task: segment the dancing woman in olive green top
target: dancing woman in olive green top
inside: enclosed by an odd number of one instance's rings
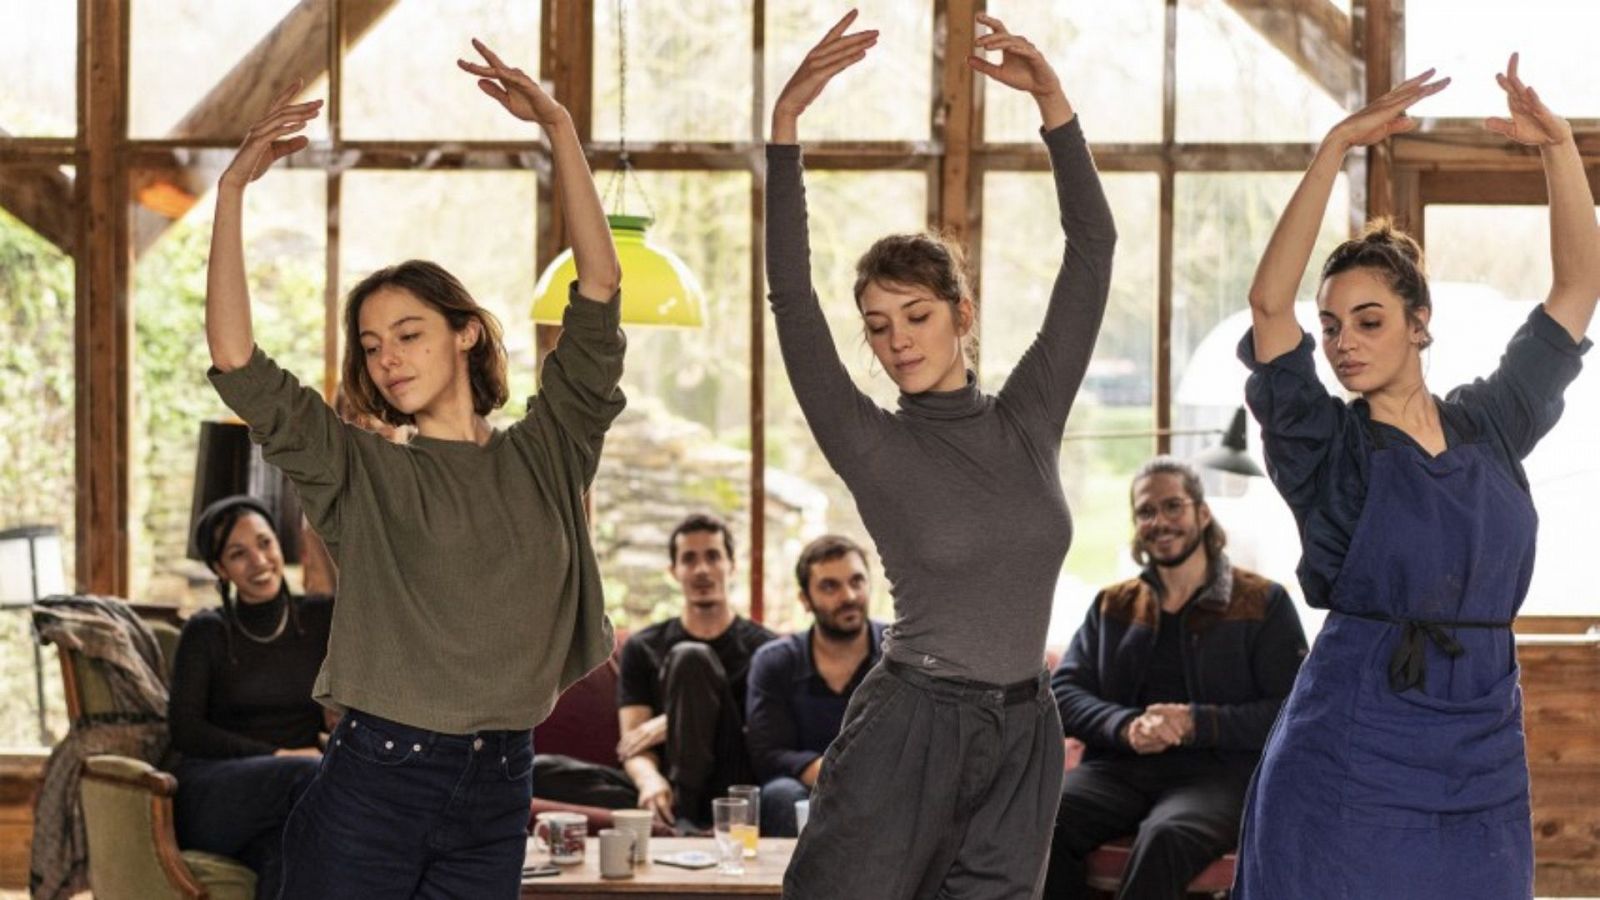
[[[504,431],[490,426],[484,416],[506,401],[505,358],[498,324],[449,273],[433,263],[411,261],[375,272],[350,291],[345,312],[345,393],[353,408],[417,430],[404,446],[343,423],[317,394],[277,367],[253,342],[241,238],[242,192],[274,162],[307,145],[296,133],[319,112],[320,101],[289,104],[299,85],[291,86],[252,130],[219,184],[206,307],[213,384],[273,461],[293,478],[306,511],[338,561],[342,585],[315,697],[345,713],[331,737],[324,765],[285,827],[284,896],[517,896],[531,788],[530,729],[548,713],[560,690],[606,659],[613,645],[581,497],[594,475],[606,429],[624,405],[619,388],[624,342],[619,326],[619,267],[600,202],[569,115],[534,82],[475,41],[487,64],[458,63],[515,117],[542,125],[549,144],[578,270],[560,342],[543,367],[541,388],[522,419]]]

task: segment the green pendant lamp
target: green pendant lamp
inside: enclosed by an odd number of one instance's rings
[[[621,266],[622,320],[623,324],[681,327],[700,327],[704,321],[705,296],[697,277],[678,256],[649,238],[647,230],[652,220],[644,216],[610,215],[608,219]],[[569,298],[569,285],[578,276],[570,247],[556,257],[536,282],[532,317],[536,323],[559,324]]]
[[[704,324],[705,294],[696,276],[676,254],[652,241],[646,232],[655,219],[651,216],[614,214],[607,217],[621,267],[621,319],[624,324],[677,327],[698,327]],[[616,0],[619,83],[619,162],[603,193],[608,207],[619,210],[625,209],[628,180],[633,179],[648,210],[649,200],[632,169],[625,136],[627,91],[626,36],[623,0]],[[536,281],[532,318],[540,324],[559,324],[569,297],[569,286],[576,277],[576,265],[570,247],[555,258]]]

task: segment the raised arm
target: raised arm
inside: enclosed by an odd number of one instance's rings
[[[1091,156],[1073,110],[1049,61],[1024,37],[1009,33],[1000,19],[981,14],[976,19],[992,31],[975,39],[975,49],[1002,52],[998,65],[970,55],[969,66],[997,82],[1031,95],[1040,109],[1043,135],[1050,155],[1066,246],[1042,327],[1000,392],[1002,400],[1017,409],[1033,412],[1028,417],[1043,424],[1051,445],[1058,440],[1091,358],[1107,304],[1116,237],[1114,221]]]
[[[612,299],[620,287],[621,272],[605,213],[569,112],[521,69],[508,66],[486,45],[474,38],[473,45],[486,61],[487,65],[458,60],[460,68],[479,77],[478,86],[519,119],[540,124],[550,141],[558,194],[571,236],[580,297],[602,303]]]
[[[1348,151],[1353,147],[1366,146],[1415,128],[1417,124],[1405,114],[1408,107],[1448,86],[1450,79],[1429,82],[1435,70],[1430,69],[1400,85],[1333,127],[1320,145],[1314,159],[1284,211],[1260,261],[1249,294],[1254,330],[1256,360],[1265,363],[1297,347],[1303,333],[1294,316],[1295,293],[1308,263],[1336,179]]]
[[[1495,78],[1507,96],[1510,118],[1493,117],[1484,121],[1487,128],[1514,141],[1539,148],[1546,178],[1549,201],[1553,281],[1544,306],[1550,317],[1565,328],[1574,341],[1581,341],[1591,322],[1600,293],[1600,228],[1596,221],[1594,200],[1570,124],[1547,108],[1533,88],[1523,84],[1518,74],[1519,55],[1512,53],[1505,73],[1498,73]]]
[[[277,160],[306,147],[307,138],[295,135],[320,111],[321,99],[295,104],[289,102],[303,86],[298,78],[273,100],[269,112],[250,129],[238,153],[219,179],[208,268],[205,319],[207,341],[214,367],[225,372],[244,366],[250,359],[254,345],[249,296],[245,272],[242,232],[242,209],[245,188],[263,174]]]
[[[772,141],[767,148],[766,263],[770,302],[784,364],[797,399],[820,448],[836,470],[847,464],[882,411],[856,388],[840,358],[812,283],[806,202],[800,150],[796,145],[798,117],[818,96],[835,75],[862,59],[876,39],[876,32],[844,33],[857,16],[854,10],[841,19],[807,55],[776,100],[772,121]]]

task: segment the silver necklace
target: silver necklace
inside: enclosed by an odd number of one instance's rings
[[[284,633],[289,619],[289,600],[285,598],[281,616],[277,626],[270,635],[263,637],[253,634],[245,627],[241,618],[235,613],[235,624],[243,635],[254,642],[262,644],[268,644],[274,641]]]

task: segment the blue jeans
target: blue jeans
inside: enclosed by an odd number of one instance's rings
[[[433,733],[351,709],[333,731],[322,768],[291,815],[284,834],[284,898],[301,899],[363,897],[516,898],[519,894],[531,798],[532,745],[529,731],[488,731],[465,735]]]
[[[175,829],[180,848],[211,852],[236,859],[257,874],[257,899],[276,900],[281,882],[283,829],[293,807],[319,771],[320,761],[313,757],[264,755],[229,759],[184,758],[175,769],[179,787],[174,802]]]
[[[778,777],[761,785],[760,806],[760,832],[762,836],[785,837],[797,837],[798,825],[795,807],[797,801],[810,799],[811,790],[798,780],[790,777]]]

